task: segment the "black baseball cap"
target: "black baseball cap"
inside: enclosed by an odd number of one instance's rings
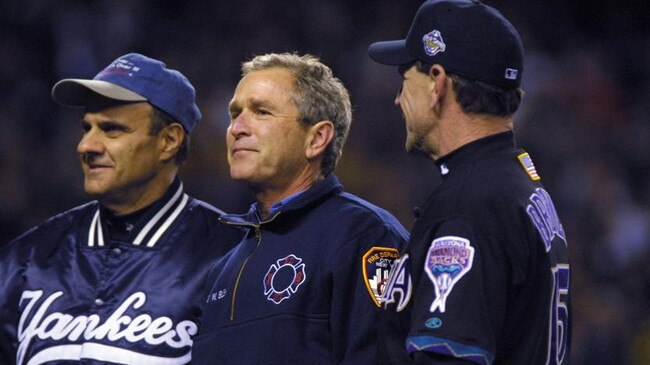
[[[377,62],[388,65],[405,65],[419,60],[428,64],[441,64],[447,72],[508,89],[520,87],[523,68],[523,47],[519,34],[511,23],[497,10],[476,0],[429,0],[423,3],[416,14],[406,39],[373,43],[368,50],[370,57]]]

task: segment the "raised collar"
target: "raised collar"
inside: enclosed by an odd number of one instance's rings
[[[272,205],[270,209],[270,216],[274,216],[276,212],[280,211],[281,208],[292,200],[295,199],[305,192],[305,190],[304,190],[293,194]],[[252,208],[256,209],[259,215],[259,213],[261,206],[260,201],[253,203]]]
[[[189,199],[188,195],[184,193],[183,185],[179,178],[177,177],[163,196],[157,201],[148,207],[144,213],[137,221],[130,233],[125,237],[124,242],[139,246],[154,247],[159,240],[180,214],[184,207],[186,206]],[[109,245],[111,241],[105,222],[102,218],[102,208],[98,207],[92,219],[88,233],[88,246],[92,247]]]
[[[273,214],[262,222],[258,213],[258,203],[253,203],[246,214],[226,214],[221,216],[220,220],[227,223],[237,225],[260,225],[272,221],[279,215],[285,212],[297,210],[301,209],[318,199],[333,192],[337,192],[342,190],[342,186],[335,175],[331,174],[324,179],[315,184],[308,189],[290,197],[289,199],[284,199],[280,205],[276,205]]]
[[[479,139],[462,146],[448,154],[439,158],[435,162],[439,169],[443,179],[453,171],[466,164],[476,162],[477,158],[484,156],[489,156],[494,155],[500,151],[516,148],[514,133],[512,131],[508,131]]]

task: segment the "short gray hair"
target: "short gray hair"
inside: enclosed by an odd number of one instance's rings
[[[181,124],[176,119],[160,109],[152,105],[153,110],[153,114],[151,118],[151,125],[149,135],[156,136],[166,127],[173,123]],[[184,136],[183,141],[175,157],[175,162],[177,166],[181,166],[186,160],[189,152],[190,144],[190,136],[183,127],[183,132]]]
[[[309,127],[320,121],[329,120],[334,124],[334,139],[327,148],[321,162],[321,173],[326,176],[333,172],[342,153],[343,146],[347,137],[352,119],[352,109],[348,91],[339,79],[334,76],[331,69],[320,61],[317,57],[308,54],[301,56],[295,54],[285,53],[280,54],[272,53],[254,57],[252,60],[243,63],[241,69],[244,76],[250,72],[278,67],[287,69],[295,75],[293,100],[300,113],[301,122]]]

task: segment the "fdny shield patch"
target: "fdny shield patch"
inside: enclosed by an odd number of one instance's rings
[[[362,259],[363,278],[366,286],[371,298],[377,307],[381,307],[381,298],[383,293],[393,264],[399,256],[398,250],[394,248],[384,247],[371,247],[364,255]]]
[[[306,279],[305,266],[301,259],[292,254],[290,254],[271,265],[264,278],[264,293],[267,297],[267,299],[275,304],[279,304],[284,300],[291,297]]]
[[[469,240],[461,237],[451,236],[447,236],[434,239],[428,251],[425,263],[425,270],[433,284],[435,289],[435,298],[430,307],[430,312],[434,312],[438,308],[442,314],[446,309],[446,301],[454,286],[472,267],[474,255],[474,249],[470,244]]]

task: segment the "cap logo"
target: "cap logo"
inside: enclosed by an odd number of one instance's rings
[[[96,76],[96,78],[107,73],[122,74],[132,76],[134,72],[140,71],[140,67],[137,66],[132,62],[126,59],[120,58],[113,62]]]
[[[505,74],[505,78],[511,80],[515,80],[517,79],[518,71],[517,69],[507,68],[506,67]]]
[[[440,52],[445,52],[446,46],[440,32],[436,30],[434,30],[424,35],[422,39],[425,53],[430,56],[433,56]]]

